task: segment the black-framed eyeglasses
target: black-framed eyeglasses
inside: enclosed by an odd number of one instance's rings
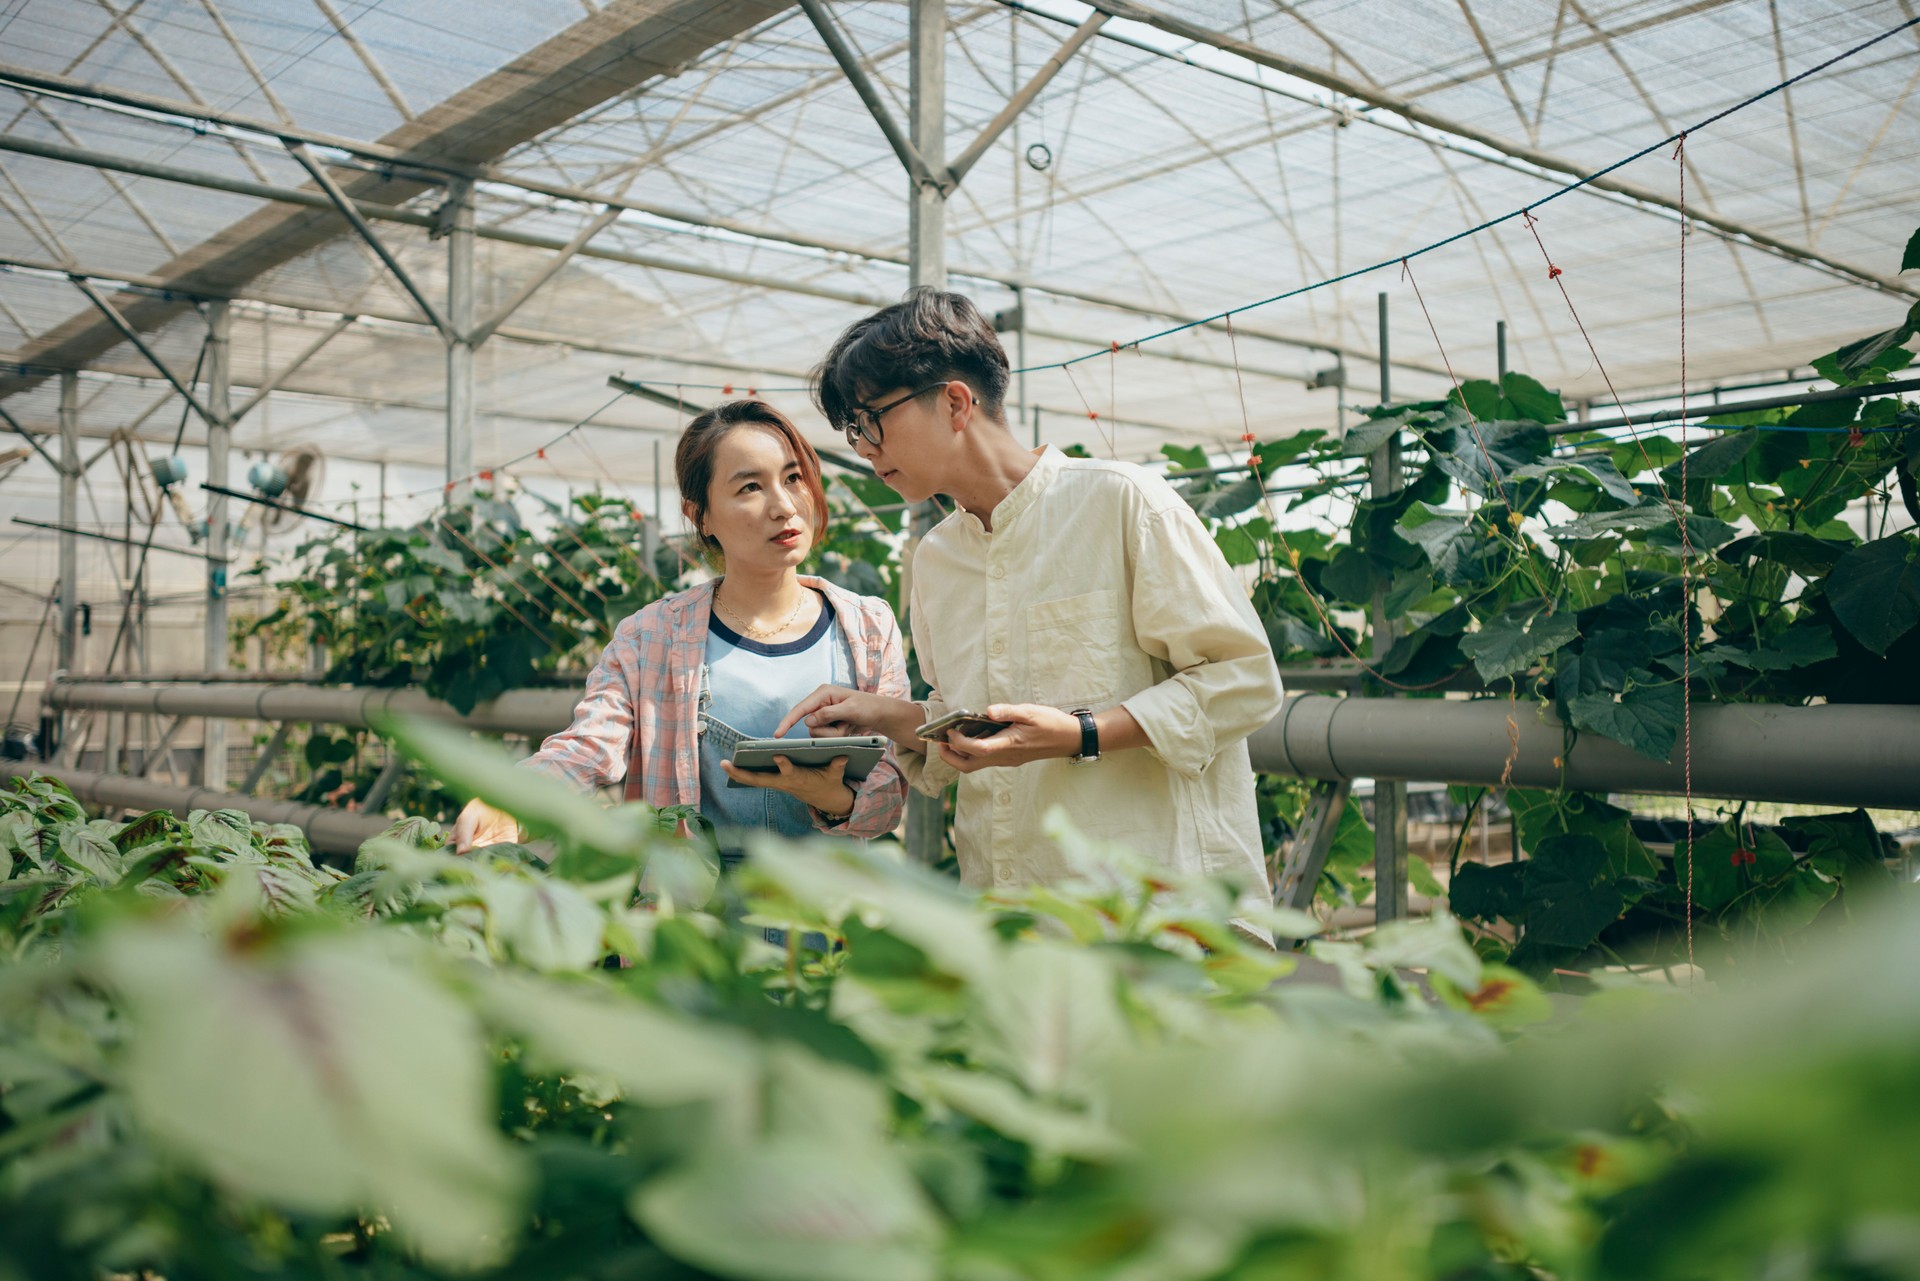
[[[851,447],[856,447],[860,438],[877,447],[883,443],[884,434],[881,420],[885,414],[895,407],[933,390],[945,388],[954,380],[943,380],[920,388],[874,409],[855,407],[849,413],[847,421],[840,426]]]

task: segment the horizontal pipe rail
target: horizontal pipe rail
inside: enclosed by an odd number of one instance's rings
[[[447,704],[415,688],[329,687],[312,685],[224,682],[148,684],[62,679],[49,684],[44,701],[57,711],[106,711],[164,715],[204,716],[273,722],[290,721],[368,728],[381,718],[420,717],[453,721],[482,732],[542,735],[567,727],[579,695],[578,689],[552,690],[526,689],[510,691],[462,716]]]
[[[1651,760],[1598,735],[1581,734],[1569,752],[1567,728],[1537,704],[1496,699],[1373,699],[1304,692],[1289,696],[1280,715],[1249,740],[1254,768],[1263,772],[1317,779],[1374,778],[1487,786],[1566,787],[1589,791],[1682,794],[1688,789],[1679,750],[1667,761]],[[1920,709],[1910,705],[1699,705],[1693,712],[1692,792],[1698,797],[1854,807],[1920,808]],[[478,706],[467,717],[416,689],[225,683],[175,684],[61,680],[50,684],[45,700],[57,710],[97,710],[367,726],[378,716],[422,716],[456,722],[478,731],[541,736],[566,727],[578,697],[577,689],[520,689]]]
[[[81,802],[139,810],[169,809],[184,818],[193,809],[238,809],[259,821],[299,826],[316,852],[339,855],[353,854],[364,841],[382,832],[391,821],[385,816],[197,788],[189,788],[121,775],[69,769],[40,770],[31,762],[0,761],[0,779],[22,778],[39,771],[58,778]]]
[[[1687,791],[1686,764],[1678,747],[1667,761],[1651,760],[1612,740],[1582,733],[1569,751],[1569,732],[1548,710],[1530,702],[1351,698],[1311,693],[1289,696],[1280,715],[1252,736],[1249,744],[1254,767],[1261,772],[1331,780],[1365,777],[1453,783],[1678,795]],[[1692,715],[1692,793],[1697,797],[1851,807],[1920,808],[1920,707],[1875,705],[1790,706],[1746,704],[1696,706]]]

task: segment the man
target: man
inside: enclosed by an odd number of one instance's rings
[[[878,476],[910,503],[948,494],[958,508],[920,541],[912,563],[910,618],[914,649],[934,695],[925,705],[824,686],[790,712],[779,734],[803,717],[816,733],[883,733],[894,741],[909,782],[933,796],[959,778],[955,839],[963,881],[978,888],[1050,882],[1070,872],[1061,853],[1041,832],[1041,818],[1056,803],[1087,834],[1123,843],[1179,872],[1226,876],[1265,902],[1267,881],[1246,737],[1278,713],[1283,691],[1266,635],[1241,586],[1194,512],[1164,480],[1132,464],[1069,458],[1053,448],[1028,452],[1010,431],[1003,410],[1010,364],[990,325],[964,296],[917,288],[905,300],[853,325],[836,342],[815,375],[816,403]],[[933,745],[916,738],[917,727],[951,709],[975,711],[1008,727],[981,737],[955,730]]]

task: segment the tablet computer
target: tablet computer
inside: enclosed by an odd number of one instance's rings
[[[735,767],[748,771],[777,774],[779,769],[773,758],[777,755],[787,756],[797,767],[826,767],[837,757],[848,757],[844,780],[851,783],[863,780],[881,760],[889,742],[884,736],[851,736],[835,738],[746,739],[736,745],[732,758]],[[730,778],[727,786],[736,788],[745,786]]]

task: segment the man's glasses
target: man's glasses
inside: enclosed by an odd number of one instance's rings
[[[876,408],[855,407],[850,411],[846,422],[841,425],[850,447],[856,447],[860,438],[878,448],[882,443],[884,435],[881,419],[890,410],[928,392],[944,388],[954,380],[943,380],[918,389]]]

